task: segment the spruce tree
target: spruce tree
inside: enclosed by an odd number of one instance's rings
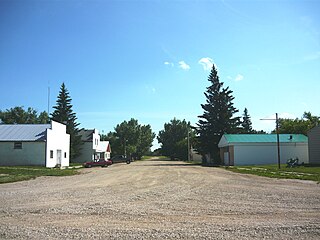
[[[234,97],[232,96],[232,92],[229,87],[223,88],[223,83],[219,81],[219,77],[214,64],[208,79],[211,84],[204,93],[206,97],[206,103],[201,105],[204,111],[203,115],[197,116],[200,118],[195,129],[198,136],[196,149],[199,153],[204,156],[203,161],[203,165],[221,164],[221,162],[218,145],[222,135],[226,133],[230,134],[239,132],[240,118],[233,115],[239,111],[233,106]]]
[[[77,123],[77,119],[76,115],[73,111],[72,109],[73,105],[71,103],[72,99],[70,98],[68,90],[66,88],[64,83],[62,83],[58,97],[57,96],[56,106],[52,107],[56,110],[51,114],[51,119],[60,123],[66,124],[66,129],[68,134],[70,134],[70,160],[74,159],[75,157],[79,156],[82,143],[81,140],[81,136],[78,135],[79,131],[78,127],[80,123]]]
[[[241,123],[242,128],[242,132],[246,134],[247,133],[254,133],[254,131],[252,127],[252,124],[250,114],[249,116],[248,111],[246,107],[244,110],[244,111],[242,119],[243,119]]]

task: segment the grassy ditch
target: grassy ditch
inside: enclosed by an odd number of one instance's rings
[[[22,166],[16,167],[0,167],[0,184],[27,180],[33,179],[37,177],[44,176],[69,176],[79,174],[78,170],[72,169],[53,169],[42,167],[38,167]]]
[[[235,172],[243,173],[247,174],[251,174],[268,177],[277,178],[295,179],[308,180],[316,181],[320,184],[320,167],[318,166],[310,166],[308,165],[291,168],[286,168],[286,164],[281,165],[281,169],[278,169],[278,165],[274,164],[276,165],[269,165],[247,166],[236,166],[224,167],[228,170]]]

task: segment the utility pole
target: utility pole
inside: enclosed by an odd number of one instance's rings
[[[188,133],[187,138],[188,152],[188,163],[190,160],[190,142],[189,129],[189,125],[187,129]]]
[[[47,112],[49,117],[49,115],[50,101],[50,86],[48,86],[48,105],[47,108],[48,106]]]
[[[280,169],[280,165],[281,161],[280,156],[280,146],[279,131],[279,124],[278,113],[276,113],[276,118],[274,119],[259,119],[262,120],[275,120],[276,122],[276,126],[277,142],[277,147],[278,163],[278,169]]]

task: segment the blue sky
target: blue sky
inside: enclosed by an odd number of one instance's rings
[[[174,118],[185,119],[195,124],[203,111],[200,105],[205,102],[204,92],[209,84],[207,80],[211,63],[217,64],[220,80],[233,91],[235,107],[239,109],[239,116],[247,108],[252,118],[254,129],[270,131],[274,126],[273,122],[258,120],[262,118],[270,117],[276,112],[285,117],[301,117],[305,110],[319,116],[320,88],[320,2],[315,0],[295,1],[252,1],[222,1],[71,1],[32,1],[0,0],[0,84],[1,88],[0,105],[1,110],[17,106],[32,107],[40,111],[47,110],[48,86],[50,86],[50,111],[55,103],[61,85],[64,81],[72,98],[73,108],[83,128],[96,128],[106,133],[113,130],[116,124],[134,117],[142,124],[150,124],[156,133],[163,128],[164,123]]]

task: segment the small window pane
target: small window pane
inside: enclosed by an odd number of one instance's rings
[[[14,149],[22,149],[22,142],[14,142]]]
[[[53,150],[50,150],[50,158],[53,158]]]

